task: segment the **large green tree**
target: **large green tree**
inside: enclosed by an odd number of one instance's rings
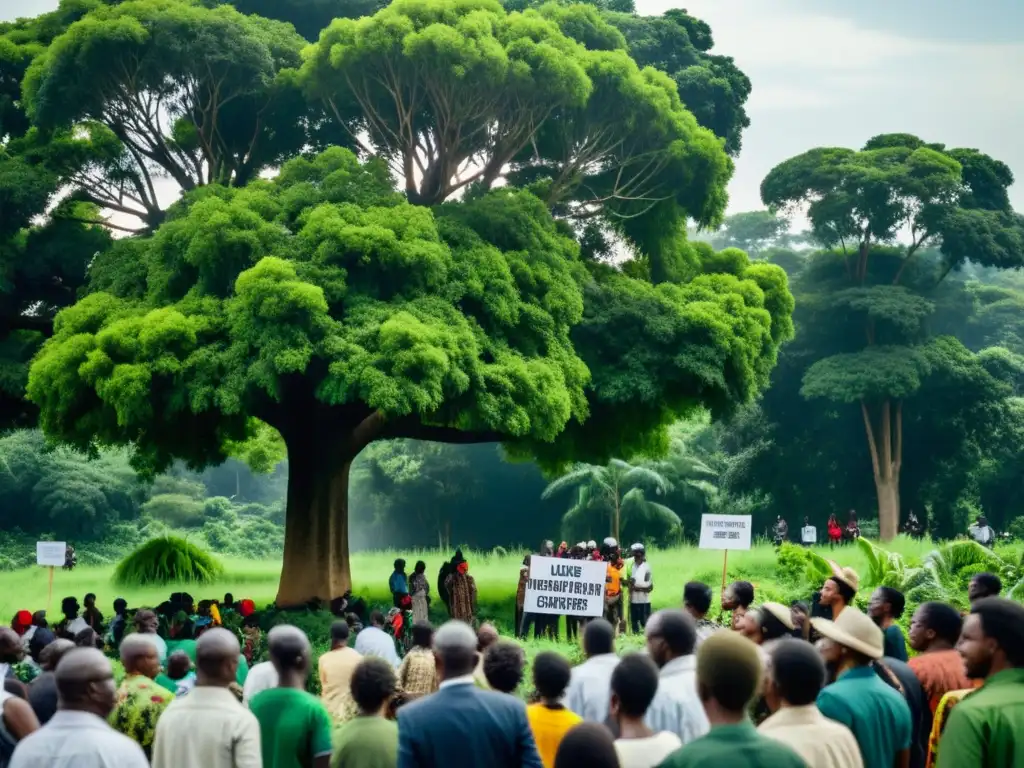
[[[1006,190],[1013,178],[1006,166],[975,150],[948,149],[904,134],[876,136],[860,151],[835,148],[814,149],[775,167],[762,183],[762,198],[772,210],[794,210],[805,206],[815,240],[831,249],[818,267],[810,334],[827,334],[824,354],[803,372],[802,395],[856,405],[860,411],[875,487],[881,534],[884,540],[896,535],[900,514],[900,481],[907,444],[905,402],[919,392],[930,374],[953,367],[963,345],[929,344],[926,323],[935,306],[926,294],[952,270],[968,262],[1001,267],[1019,266],[1024,260],[1024,223],[1009,206]],[[924,257],[931,246],[938,257],[932,261]],[[910,244],[897,245],[905,232]]]

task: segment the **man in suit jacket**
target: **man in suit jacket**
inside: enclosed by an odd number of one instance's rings
[[[399,743],[398,768],[447,768],[455,761],[463,768],[543,768],[527,718],[525,705],[512,696],[479,689],[474,685],[473,672],[477,663],[477,636],[466,623],[451,620],[441,627],[434,636],[434,650],[441,682],[438,692],[407,705],[398,711]]]

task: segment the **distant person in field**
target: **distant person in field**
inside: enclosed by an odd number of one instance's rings
[[[464,560],[455,566],[454,571],[447,578],[447,585],[450,602],[450,614],[453,619],[469,623],[473,622],[476,614],[477,592],[475,580],[469,573],[469,563]]]
[[[860,538],[861,534],[856,511],[851,509],[849,513],[848,521],[843,533],[844,541],[851,543]]]
[[[588,722],[604,724],[608,717],[612,674],[619,661],[615,651],[615,630],[607,620],[599,618],[589,622],[583,630],[582,644],[586,661],[572,669],[571,677],[566,697],[566,704],[574,712]]]
[[[398,692],[395,671],[391,666],[381,659],[370,657],[360,661],[353,673],[351,681],[351,695],[358,708],[358,716],[343,724],[335,733],[333,753],[331,763],[332,768],[396,768],[398,759],[398,729],[396,723],[386,717],[390,704]]]
[[[873,592],[868,609],[868,614],[883,631],[884,636],[885,656],[894,658],[906,662],[908,658],[906,643],[902,630],[896,622],[903,614],[905,609],[905,597],[901,592],[892,587],[880,586]]]
[[[1024,606],[1006,599],[989,598],[975,602],[964,624],[958,648],[964,660],[966,676],[986,681],[977,691],[963,698],[952,711],[939,745],[937,768],[1006,768],[1024,765],[1024,625]]]
[[[401,558],[394,560],[394,570],[389,579],[389,590],[392,592],[394,607],[401,608],[405,597],[409,595],[409,589],[406,572],[406,561]]]
[[[231,632],[222,628],[212,628],[203,634],[197,644],[197,678],[195,687],[185,696],[172,702],[162,714],[157,725],[152,768],[178,768],[182,766],[201,766],[205,768],[262,768],[261,735],[256,717],[237,700],[229,688],[235,681],[240,654],[238,638]],[[187,663],[189,657],[181,654]]]
[[[979,515],[974,523],[968,529],[968,533],[972,540],[985,547],[990,548],[995,542],[995,532],[988,522],[984,515]]]
[[[842,541],[843,530],[838,521],[837,517],[834,513],[829,516],[827,524],[827,531],[830,547],[834,547]]]
[[[472,679],[477,660],[477,638],[471,627],[463,622],[451,621],[442,626],[434,635],[434,647],[441,684],[438,692],[401,707],[398,711],[399,749],[398,768],[446,768],[456,764],[461,768],[542,768],[523,703],[514,697],[478,688]]]
[[[156,683],[155,678],[160,674],[160,664],[156,647],[142,634],[136,633],[125,637],[120,648],[120,657],[126,676],[117,691],[115,708],[111,716],[111,723],[115,729],[139,743],[147,757],[151,756],[158,719],[174,699],[175,695]]]
[[[556,652],[542,652],[535,657],[532,672],[534,686],[541,700],[527,707],[527,714],[530,725],[544,768],[553,768],[558,747],[567,732],[573,727],[583,722],[580,717],[565,707],[562,701],[571,676],[571,668],[567,660]]]
[[[409,587],[412,598],[413,623],[426,623],[429,619],[430,587],[425,573],[426,565],[422,560],[416,563],[409,582]]]
[[[969,583],[968,592],[969,599],[972,604],[978,600],[990,597],[996,597],[1000,596],[1002,588],[1002,583],[1000,579],[997,575],[990,573],[980,573],[973,576]]]
[[[115,685],[110,661],[98,649],[72,649],[62,658],[55,671],[56,686],[59,693],[60,709],[44,727],[24,738],[17,747],[8,768],[149,768],[149,761],[138,743],[114,730],[106,721],[115,706]]]
[[[332,725],[330,716],[320,700],[305,690],[311,659],[311,646],[305,634],[294,626],[281,625],[272,629],[268,635],[270,657],[279,678],[279,687],[258,692],[249,702],[249,708],[259,723],[261,736],[263,768],[292,768],[297,765],[312,768],[328,768],[332,749]]]
[[[636,543],[630,548],[633,558],[628,574],[629,600],[629,616],[632,634],[638,634],[645,627],[651,613],[651,593],[653,589],[653,578],[650,565],[647,561],[645,548],[642,543]]]
[[[657,666],[646,655],[635,653],[624,657],[612,674],[611,687],[610,715],[615,724],[617,736],[615,746],[619,759],[620,768],[653,768],[682,746],[680,738],[671,731],[655,731],[646,724],[645,719],[647,712],[657,693],[659,685],[659,674]]]

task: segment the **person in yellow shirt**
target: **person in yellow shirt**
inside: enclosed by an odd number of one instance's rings
[[[350,631],[347,624],[343,619],[333,623],[331,627],[332,649],[319,657],[318,668],[322,691],[321,698],[326,709],[336,723],[346,722],[357,715],[357,709],[350,690],[352,676],[362,658],[361,654],[348,646]]]
[[[563,738],[569,730],[582,722],[581,718],[560,703],[570,681],[571,669],[568,661],[559,654],[552,652],[542,652],[535,658],[533,668],[533,679],[540,701],[527,707],[527,716],[544,768],[554,768],[556,753]]]

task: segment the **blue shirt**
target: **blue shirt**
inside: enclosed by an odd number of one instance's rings
[[[817,699],[817,705],[823,715],[848,727],[853,733],[859,745],[865,768],[891,768],[899,751],[910,748],[912,736],[912,718],[909,706],[900,694],[880,679],[871,666],[854,668],[843,673],[835,683],[823,689]]]
[[[408,594],[407,580],[405,575],[396,571],[391,576],[389,582],[389,588],[392,593],[403,594]]]

